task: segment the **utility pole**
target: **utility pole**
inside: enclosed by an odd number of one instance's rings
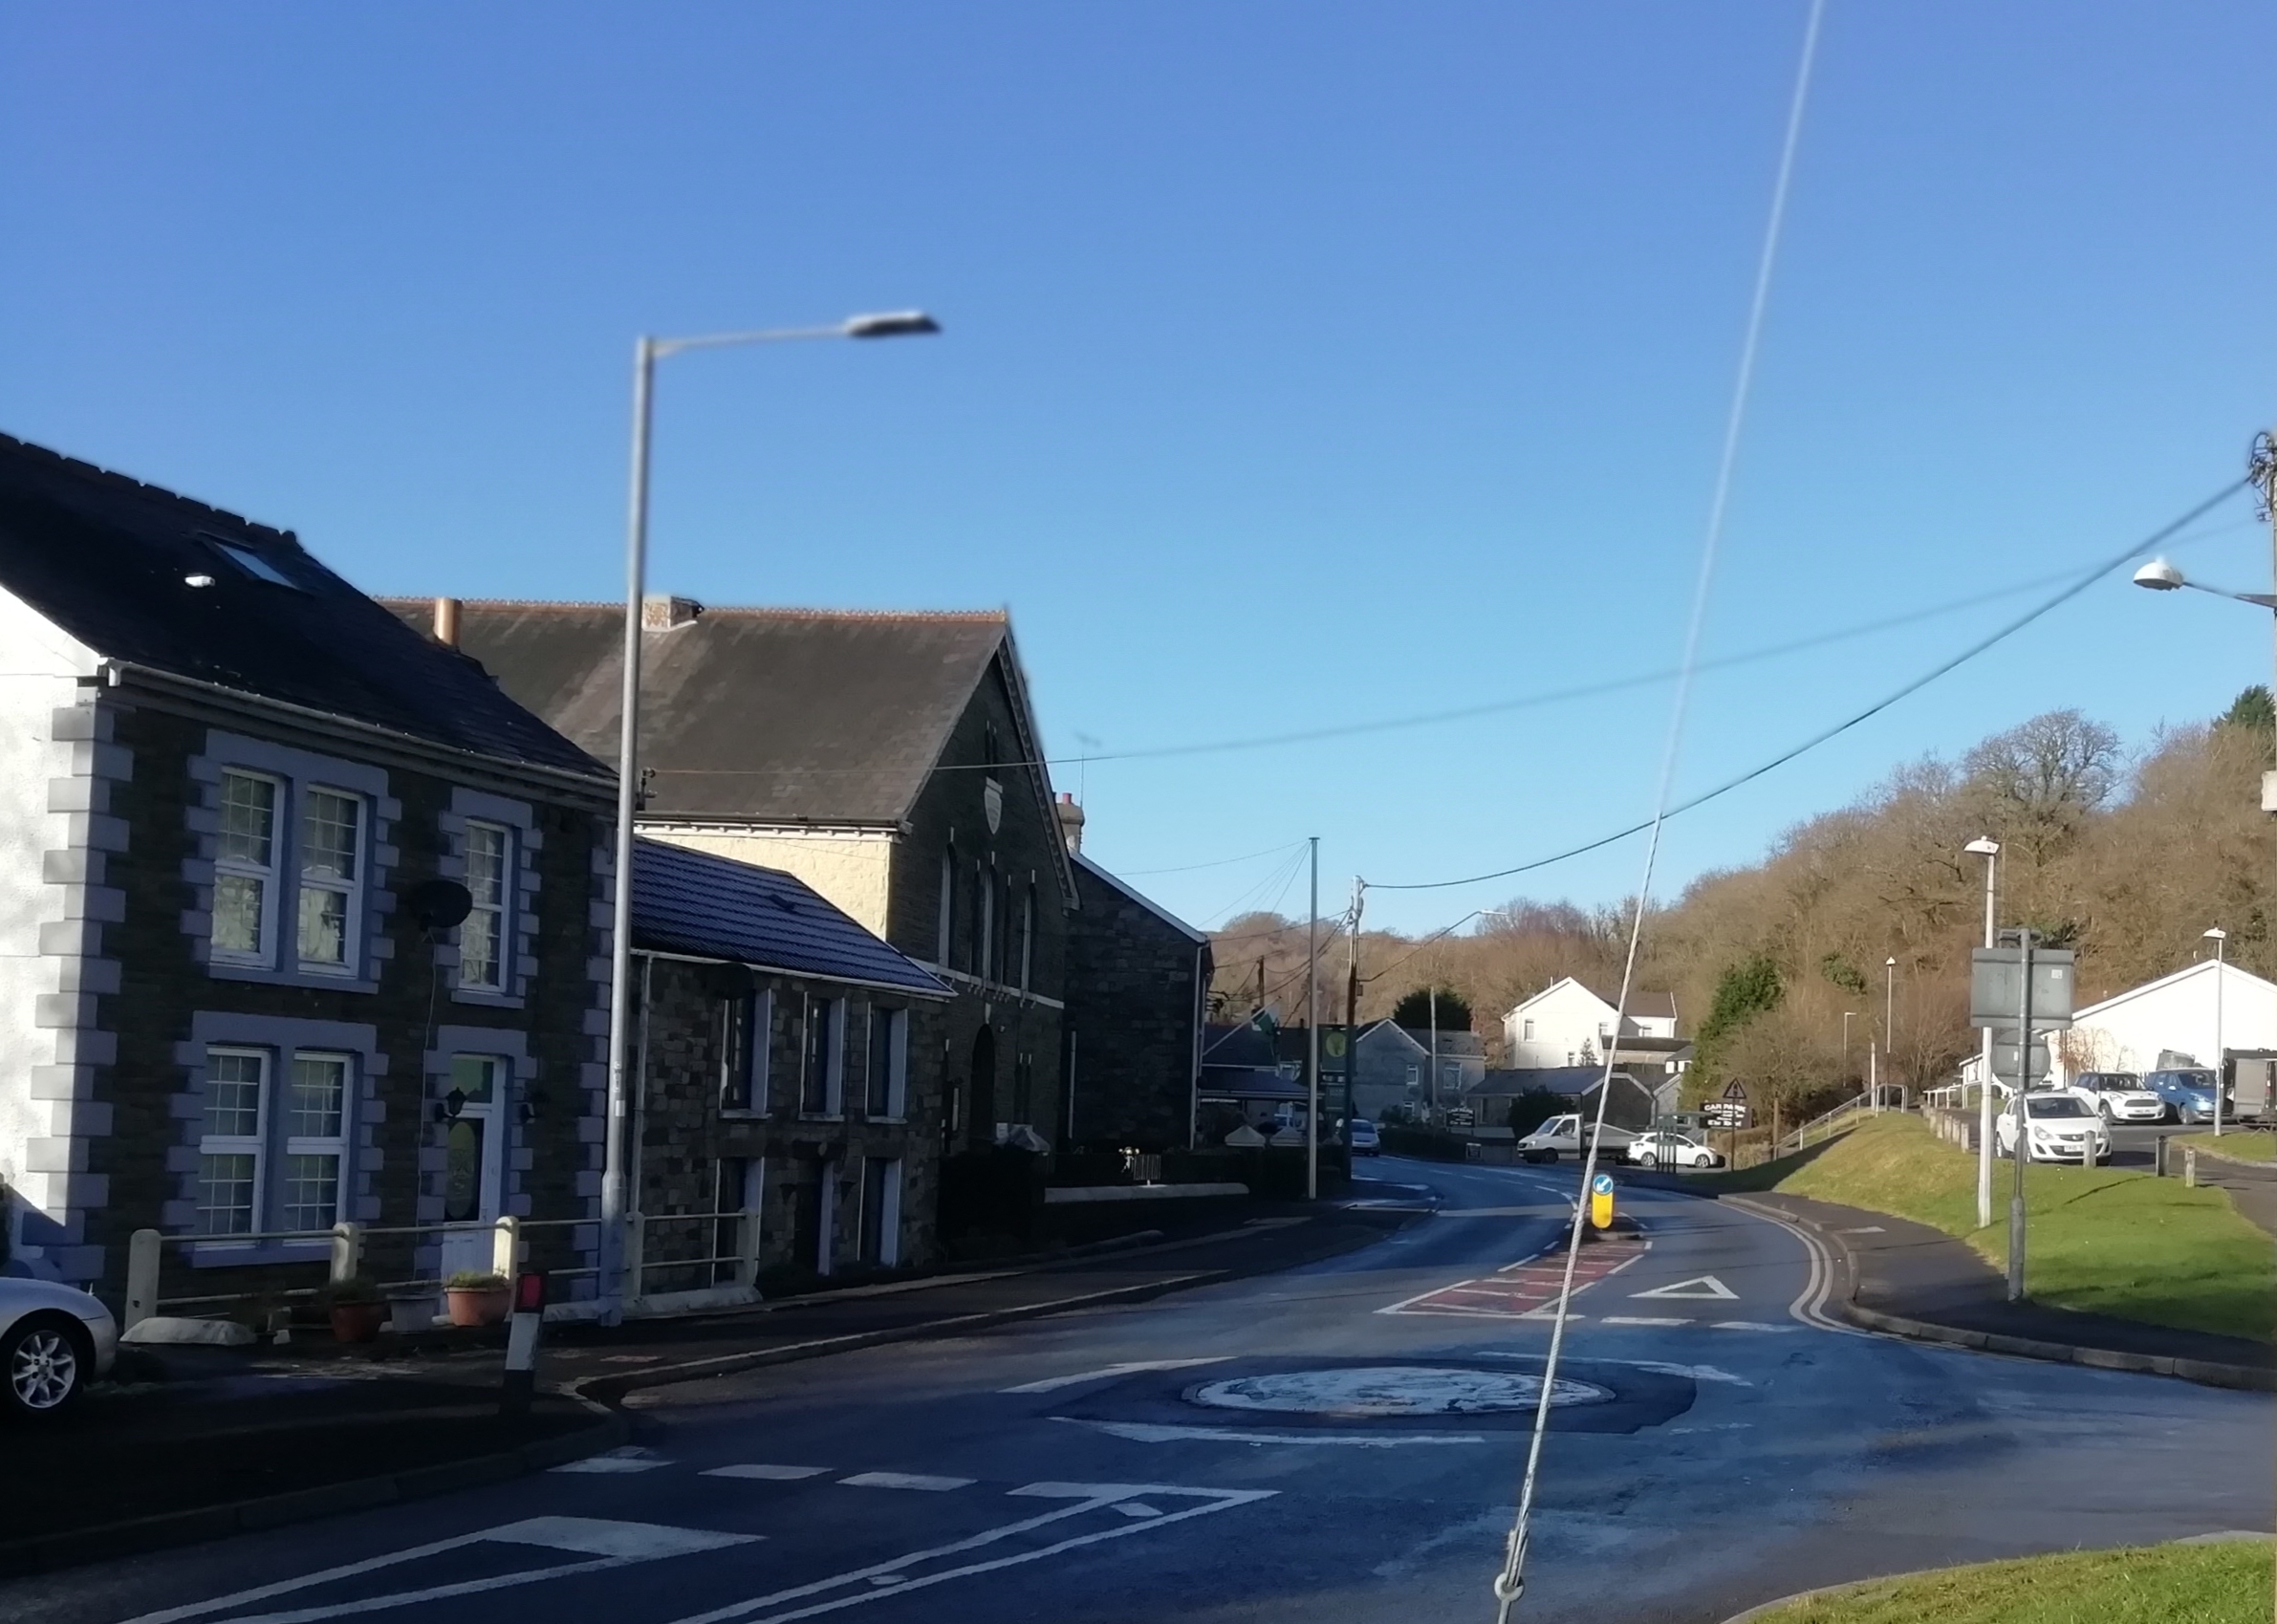
[[[1356,1009],[1359,982],[1357,971],[1357,948],[1365,884],[1356,875],[1354,879],[1350,932],[1348,938],[1346,1067],[1345,1108],[1347,1118],[1352,1115],[1353,1088],[1356,1073],[1356,1045],[1357,1031]]]
[[[1979,1229],[1989,1228],[1993,1221],[1992,1187],[1994,1115],[1992,1098],[1994,1029],[1988,1026],[1981,1031],[1977,1213]],[[1963,851],[1986,858],[1984,901],[1984,942],[1987,950],[1997,946],[1996,907],[1997,862],[2002,846],[1988,835],[1971,840]]]
[[[1437,1095],[1438,1063],[1437,1038],[1438,1032],[1436,1010],[1436,981],[1430,984],[1428,994],[1429,1012],[1428,1025],[1429,1047],[1426,1097],[1434,1121],[1437,1117],[1439,1105]]]
[[[2225,931],[2217,925],[2202,933],[2204,938],[2213,942],[2215,947],[2216,968],[2214,1008],[2214,1045],[2213,1134],[2219,1137],[2223,1131],[2223,1097],[2226,1073],[2223,1025],[2223,997]]]
[[[1307,1200],[1317,1200],[1319,1146],[1319,1068],[1317,961],[1318,957],[1318,836],[1310,837],[1311,878],[1307,969],[1308,1076]]]
[[[2249,477],[2261,494],[2262,517],[2271,525],[2273,585],[2277,585],[2277,435],[2266,431],[2256,436],[2250,455]],[[2262,808],[2265,812],[2277,813],[2277,770],[2264,770],[2262,782]],[[2273,702],[2277,702],[2277,682],[2272,682],[2271,693]]]
[[[1253,1013],[1261,1013],[1265,1007],[1266,994],[1267,960],[1261,954],[1256,963],[1256,988],[1253,1003]]]

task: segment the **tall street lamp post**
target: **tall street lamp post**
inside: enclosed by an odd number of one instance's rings
[[[1992,1189],[1994,1117],[1991,1088],[1992,1074],[1993,1030],[1989,1027],[1983,1029],[1980,1057],[1980,1137],[1977,1198],[1979,1229],[1989,1227],[1992,1221]],[[1984,947],[1996,947],[1995,907],[1997,858],[2001,848],[1998,842],[1985,835],[1971,841],[1963,848],[1964,853],[1985,857]],[[2028,1047],[2019,1050],[2028,1054]]]
[[[624,1143],[627,1119],[634,837],[639,800],[638,723],[649,499],[650,439],[654,367],[659,358],[689,350],[829,338],[871,339],[939,333],[939,323],[921,311],[857,315],[835,325],[743,332],[678,338],[640,337],[636,347],[618,771],[609,1034],[598,1294],[608,1323],[621,1315],[629,1148]]]
[[[2223,1088],[2226,1074],[2223,1028],[2224,955],[2226,932],[2220,927],[2213,927],[2202,933],[2203,939],[2214,942],[2216,968],[2214,995],[2214,1039],[2213,1048],[2215,1081],[2213,1092],[2213,1134],[2219,1137],[2223,1131]]]
[[[1898,962],[1894,955],[1885,959],[1886,989],[1885,996],[1884,1050],[1891,1056],[1893,1078],[1895,1073],[1894,977]],[[1876,1111],[1880,1109],[1881,1100],[1877,1090],[1874,1104]]]

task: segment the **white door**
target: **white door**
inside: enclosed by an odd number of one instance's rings
[[[495,1222],[499,1216],[503,1180],[507,1062],[497,1056],[459,1055],[452,1057],[451,1089],[445,1103],[457,1111],[445,1123],[445,1222],[441,1269],[445,1280],[461,1271],[488,1272],[494,1267]]]

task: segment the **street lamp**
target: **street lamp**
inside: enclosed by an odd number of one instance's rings
[[[1978,1180],[1978,1228],[1988,1228],[1992,1221],[1993,1108],[1990,1088],[1992,1077],[1993,1029],[1983,1028],[1980,1059],[1980,1137]],[[1965,844],[1963,853],[1985,857],[1984,947],[1996,947],[1996,875],[2000,842],[1983,835]],[[2019,1047],[2028,1068],[2028,1043]]]
[[[2213,942],[2216,955],[2214,1056],[2215,1084],[2213,1090],[2213,1134],[2219,1137],[2223,1130],[2223,1096],[2226,1072],[2223,1044],[2223,1015],[2224,950],[2226,932],[2220,927],[2212,927],[2202,933],[2202,938]]]
[[[1885,996],[1885,1019],[1883,1036],[1883,1050],[1891,1055],[1895,1071],[1894,976],[1898,961],[1893,955],[1885,960],[1886,991]],[[1877,1086],[1874,1106],[1877,1113],[1881,1102]]]
[[[640,337],[636,344],[632,453],[622,648],[615,868],[613,886],[611,986],[598,1297],[611,1323],[620,1314],[627,1178],[625,1134],[628,1111],[628,1047],[635,822],[639,806],[638,722],[649,498],[651,407],[655,363],[659,358],[690,350],[825,338],[867,339],[936,334],[940,325],[925,312],[905,311],[855,315],[834,325],[751,331],[674,338]]]
[[[2155,591],[2165,592],[2186,588],[2277,611],[2277,595],[2245,593],[2209,586],[2191,580],[2174,564],[2163,557],[2157,557],[2138,569],[2133,577],[2135,584]]]

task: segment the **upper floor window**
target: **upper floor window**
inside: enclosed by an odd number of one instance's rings
[[[805,1114],[835,1116],[841,1113],[842,1046],[846,1005],[844,999],[810,1000],[809,1004],[801,1083],[800,1111]]]
[[[743,997],[725,1000],[721,1007],[719,1099],[723,1111],[757,1111],[765,1108],[768,1094],[769,1043],[772,1023],[772,993],[764,990]]]
[[[505,991],[513,845],[511,831],[502,825],[468,820],[465,838],[466,884],[472,902],[468,916],[460,927],[459,983],[463,987]]]
[[[1025,892],[1022,904],[1018,964],[1018,984],[1023,992],[1032,988],[1033,954],[1036,920],[1035,886],[1031,883]]]
[[[908,1010],[872,1006],[869,1023],[869,1052],[867,1057],[865,1113],[871,1118],[899,1118],[906,1115],[906,1082]]]
[[[937,928],[936,962],[944,967],[948,965],[952,947],[955,911],[954,902],[956,884],[955,851],[952,843],[942,855],[940,869],[940,887]]]
[[[297,950],[303,967],[341,971],[352,967],[354,944],[360,922],[360,856],[363,807],[361,798],[331,789],[310,788],[302,799]]]
[[[975,863],[975,888],[979,903],[975,911],[975,938],[972,964],[972,972],[984,981],[991,976],[994,968],[992,950],[996,918],[995,888],[990,871]]]
[[[1532,1041],[1535,1037],[1535,1021],[1530,1018],[1523,1020],[1522,1041]]]
[[[273,908],[276,876],[276,822],[280,785],[266,776],[232,770],[222,775],[219,834],[216,849],[212,947],[214,954],[240,961],[267,962],[273,936]]]

